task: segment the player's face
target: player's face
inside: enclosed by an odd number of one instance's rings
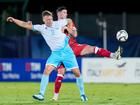
[[[58,19],[66,19],[68,14],[67,15],[67,10],[63,10],[57,13]]]
[[[53,17],[51,16],[44,16],[43,18],[43,22],[48,26],[50,26],[48,27],[52,26],[53,21]]]

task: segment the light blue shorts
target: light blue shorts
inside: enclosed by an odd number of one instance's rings
[[[66,48],[65,46],[65,48],[58,51],[53,51],[48,59],[46,63],[46,65],[52,65],[56,67],[62,63],[63,63],[66,69],[66,70],[70,70],[75,68],[79,68],[78,65],[76,58],[72,50],[68,45]]]

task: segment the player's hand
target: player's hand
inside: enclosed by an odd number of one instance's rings
[[[12,17],[8,17],[7,20],[9,22],[14,22],[14,18]]]
[[[72,31],[77,31],[76,27],[72,27]]]

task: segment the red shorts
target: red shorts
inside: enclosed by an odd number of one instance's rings
[[[83,49],[87,46],[89,45],[85,44],[80,44],[76,43],[74,44],[71,46],[70,46],[72,49],[76,57],[81,56],[81,53]],[[64,65],[62,63],[61,65],[56,68],[59,69],[64,68]]]
[[[81,56],[81,53],[83,49],[87,46],[89,45],[85,44],[80,44],[76,43],[71,46],[71,47],[76,57]]]

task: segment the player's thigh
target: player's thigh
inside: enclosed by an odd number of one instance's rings
[[[49,75],[56,67],[52,65],[50,65],[49,64],[45,66],[44,74]]]
[[[72,46],[72,49],[75,55],[77,56],[81,56],[82,49],[83,50],[86,46],[86,44],[76,44]]]
[[[65,71],[65,68],[61,68],[59,69],[58,70],[58,74],[60,74],[64,75]]]
[[[46,63],[45,71],[52,68],[56,68],[60,62],[61,60],[60,56],[56,53],[52,53],[49,57]]]
[[[72,71],[75,75],[76,77],[80,77],[80,72],[79,68],[76,68],[72,69]]]
[[[95,46],[85,45],[85,46],[82,50],[80,54],[83,56],[84,55],[92,54],[94,51]]]
[[[65,67],[63,63],[61,63],[57,68],[58,74],[60,74],[64,75],[65,71]]]
[[[79,68],[78,65],[76,58],[74,54],[69,54],[69,56],[66,56],[63,61],[64,65],[66,70],[72,70],[74,68]]]

